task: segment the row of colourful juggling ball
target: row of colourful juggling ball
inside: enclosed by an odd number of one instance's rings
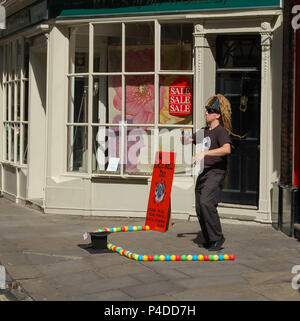
[[[119,253],[121,256],[125,256],[131,259],[138,261],[218,261],[231,260],[231,261],[235,260],[234,254],[204,255],[201,254],[199,255],[143,255],[131,252],[132,251],[125,250],[111,243],[107,243],[107,248],[112,251]],[[117,232],[140,231],[148,231],[151,229],[147,224],[143,226],[132,226],[114,227],[108,228],[98,229],[92,232]]]
[[[155,256],[149,255],[143,255],[131,252],[132,251],[125,250],[111,243],[107,243],[107,248],[112,251],[115,252],[119,253],[121,256],[125,256],[131,259],[138,261],[218,261],[231,260],[231,261],[235,260],[235,258],[234,254],[229,254],[231,255],[226,254],[212,255],[201,255],[203,254],[197,255],[153,255]]]
[[[150,229],[151,228],[147,225],[143,225],[145,226],[132,226],[114,227],[108,228],[98,229],[92,232],[120,232],[137,231],[141,231],[141,230],[145,231],[149,231]]]

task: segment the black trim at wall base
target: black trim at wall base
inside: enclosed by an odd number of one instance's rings
[[[273,187],[271,198],[272,198],[272,224],[275,229],[279,230],[285,234],[291,237],[296,236],[300,234],[300,224],[299,201],[299,188],[294,188],[291,186],[279,184],[275,183]]]

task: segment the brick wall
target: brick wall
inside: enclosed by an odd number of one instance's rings
[[[292,0],[286,0],[284,3],[284,7],[283,48],[283,81],[282,104],[282,130],[281,153],[281,170],[280,183],[287,185],[293,185],[293,122],[294,100],[294,31],[291,25],[292,15],[291,11],[294,4]]]

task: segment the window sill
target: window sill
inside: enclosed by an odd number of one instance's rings
[[[89,179],[95,181],[118,181],[122,182],[133,181],[137,181],[141,182],[145,181],[147,182],[151,177],[152,176],[142,175],[128,175],[112,174],[92,174],[90,175],[86,173],[76,173],[68,172],[63,174],[62,175],[62,176],[67,177],[80,178]]]
[[[6,161],[1,161],[1,164],[7,166],[18,168],[28,169],[26,168],[29,166],[22,164],[24,165],[19,164]]]

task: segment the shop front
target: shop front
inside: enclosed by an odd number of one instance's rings
[[[281,1],[248,1],[246,6],[235,0],[221,1],[138,1],[131,5],[95,1],[60,5],[55,1],[47,1],[47,14],[42,23],[36,23],[34,29],[22,28],[0,40],[4,53],[2,69],[3,125],[1,176],[3,194],[17,200],[39,202],[46,213],[115,216],[145,217],[155,155],[155,151],[176,152],[176,165],[171,200],[172,217],[188,219],[195,216],[194,194],[195,174],[192,165],[195,147],[181,144],[182,130],[188,135],[205,126],[204,107],[210,95],[220,92],[231,101],[234,149],[230,158],[219,210],[222,217],[271,222],[271,187],[280,175],[280,146],[282,67],[282,14]],[[20,68],[9,50],[17,50],[21,40]]]

